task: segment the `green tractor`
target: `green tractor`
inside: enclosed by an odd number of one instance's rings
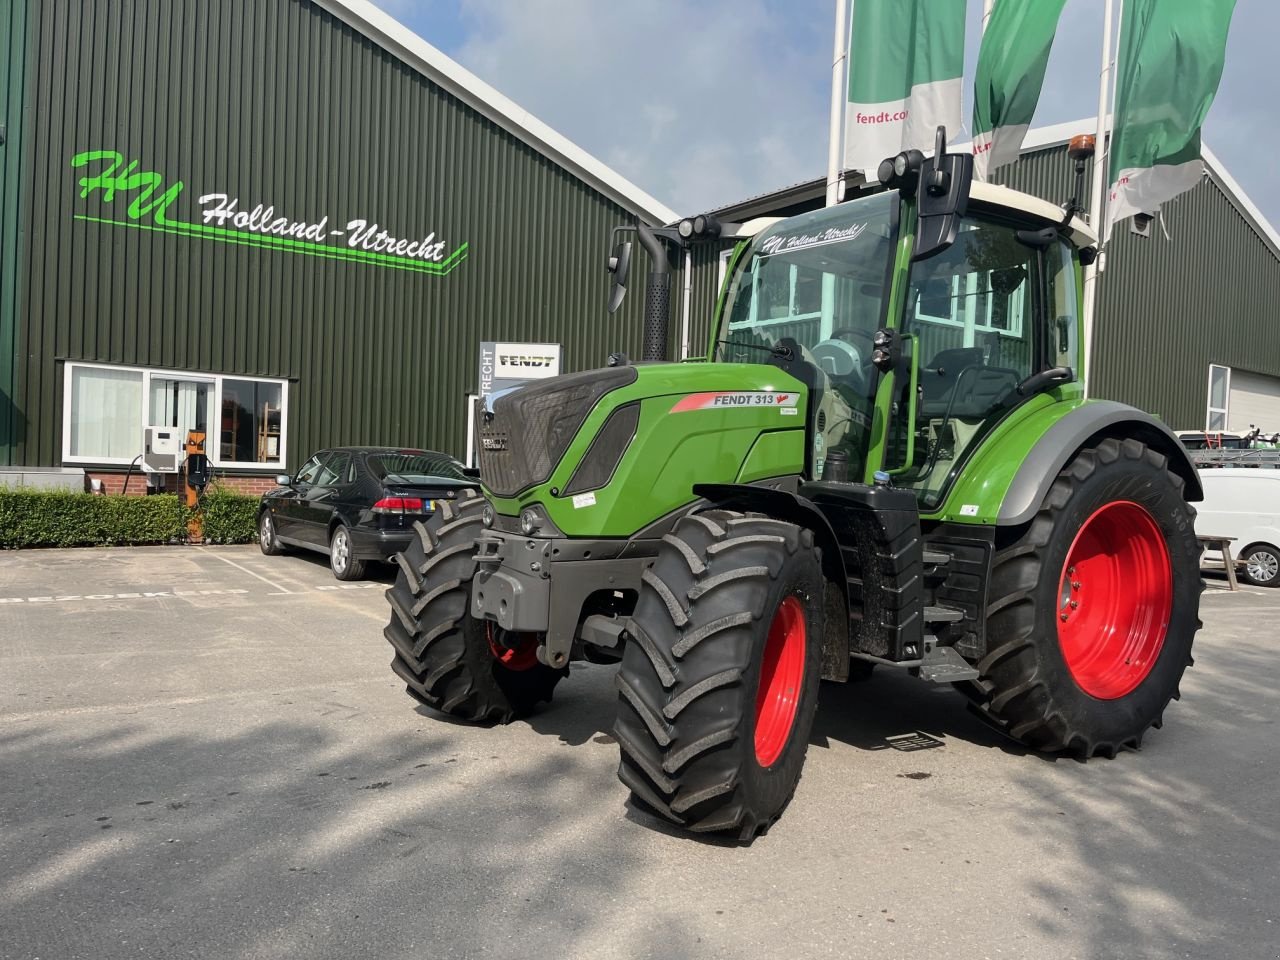
[[[909,151],[881,165],[883,191],[795,217],[743,224],[714,319],[708,358],[684,363],[628,362],[538,382],[494,399],[476,418],[483,493],[441,508],[399,561],[386,636],[394,647],[393,669],[421,703],[465,720],[506,722],[549,700],[571,661],[617,662],[619,777],[639,803],[690,831],[732,832],[747,841],[778,818],[798,785],[822,681],[864,678],[874,666],[899,667],[927,682],[953,684],[988,722],[1032,749],[1090,757],[1135,747],[1161,717],[1190,662],[1202,586],[1190,501],[1202,497],[1195,469],[1175,436],[1158,419],[1120,403],[1086,399],[1080,379],[1082,271],[1096,253],[1096,238],[1074,214],[1036,197],[973,181],[971,156],[946,153],[941,134],[933,159]],[[646,353],[664,357],[665,283],[661,243],[639,227],[656,265],[649,282]],[[611,265],[622,286],[630,247],[621,244]]]

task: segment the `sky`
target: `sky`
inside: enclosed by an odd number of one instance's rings
[[[694,214],[826,173],[835,0],[642,0],[630,4],[599,0],[373,0],[378,6],[535,116],[681,214]],[[1273,225],[1280,225],[1280,192],[1265,190],[1266,171],[1276,165],[1280,126],[1268,78],[1280,29],[1280,1],[1237,0],[1222,82],[1204,128],[1204,141]],[[1039,127],[1096,115],[1104,0],[1066,0],[1034,125]],[[964,117],[972,115],[972,75],[980,30],[981,0],[969,0]]]

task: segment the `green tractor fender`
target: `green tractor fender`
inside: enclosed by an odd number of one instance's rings
[[[1184,480],[1186,500],[1195,502],[1203,499],[1202,487],[1191,459],[1173,432],[1157,418],[1136,408],[1115,401],[1095,400],[1081,403],[1054,423],[1025,454],[1002,499],[996,521],[999,526],[1014,526],[1029,522],[1034,517],[1050,487],[1060,472],[1082,448],[1095,445],[1104,438],[1135,439],[1165,456],[1170,470]]]

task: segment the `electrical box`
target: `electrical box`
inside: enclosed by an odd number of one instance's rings
[[[147,473],[177,473],[181,459],[181,445],[177,428],[166,426],[147,426],[144,430],[144,449],[142,461],[142,470]]]

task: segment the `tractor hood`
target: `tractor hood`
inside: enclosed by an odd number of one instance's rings
[[[610,367],[547,379],[496,398],[489,409],[477,411],[476,433],[482,483],[499,513],[510,515],[536,501],[566,534],[590,517],[590,528],[598,535],[630,535],[643,524],[692,502],[695,482],[729,482],[798,473],[803,467],[806,391],[802,384],[775,367],[763,364],[684,363]]]

